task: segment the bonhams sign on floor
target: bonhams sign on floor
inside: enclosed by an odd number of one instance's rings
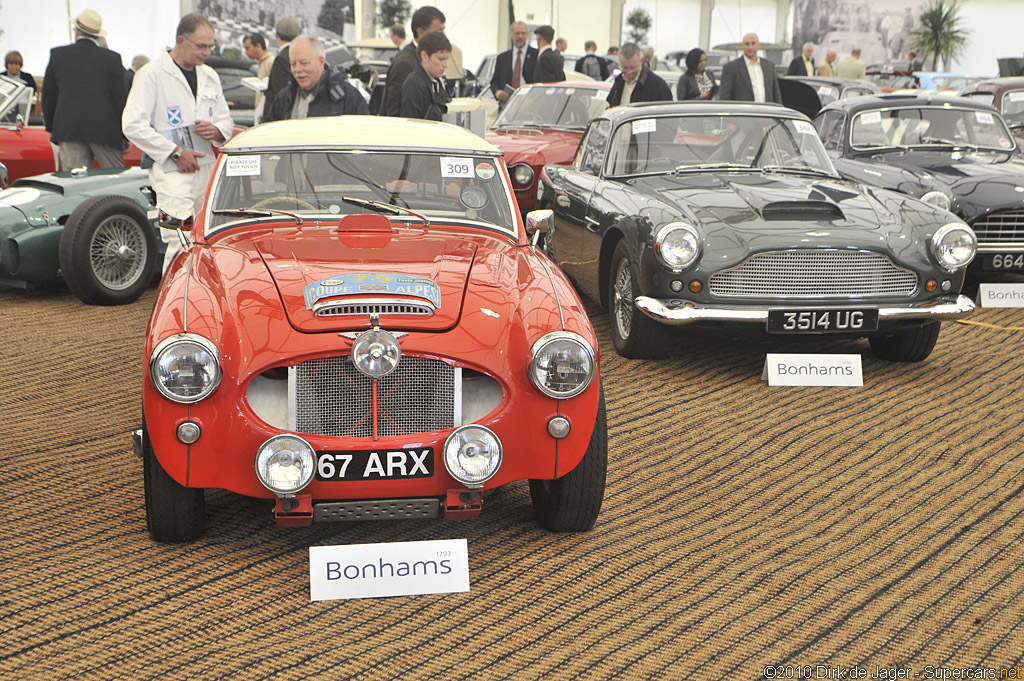
[[[768,353],[761,380],[767,380],[770,386],[863,386],[863,379],[861,358],[860,354],[802,354]]]
[[[368,598],[422,594],[469,592],[469,581],[467,539],[309,547],[311,601],[326,600]]]

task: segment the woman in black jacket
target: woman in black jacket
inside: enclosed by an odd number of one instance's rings
[[[415,69],[402,84],[400,113],[402,117],[441,121],[442,115],[447,112],[447,103],[451,100],[441,79],[447,68],[451,50],[451,43],[439,29],[422,34],[417,46],[417,54],[420,62]]]
[[[684,100],[697,99],[704,100],[711,100],[718,91],[718,86],[712,74],[706,70],[707,57],[704,51],[698,48],[694,48],[688,52],[685,59],[687,70],[679,79],[677,85],[677,100]]]

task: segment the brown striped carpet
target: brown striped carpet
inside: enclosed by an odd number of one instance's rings
[[[4,514],[0,540],[0,680],[65,679],[758,679],[767,665],[787,665],[777,676],[795,678],[815,666],[911,668],[910,678],[942,678],[943,670],[1024,667],[1024,444],[1024,331],[946,323],[931,359],[912,366],[874,360],[865,341],[776,342],[684,331],[667,362],[625,360],[613,353],[605,317],[596,313],[609,418],[610,484],[596,529],[583,535],[552,535],[535,526],[525,482],[493,494],[476,522],[406,521],[278,529],[265,506],[224,492],[208,492],[211,530],[192,545],[156,545],[145,534],[141,463],[132,453],[128,436],[139,414],[142,338],[155,291],[127,308],[88,307],[61,290],[26,292],[0,289],[0,482]],[[472,588],[470,593],[311,603],[308,589],[308,546],[414,540],[467,538]],[[758,379],[767,352],[855,352],[864,354],[864,388],[769,388]],[[973,319],[1000,327],[1024,327],[1024,310],[983,310]]]

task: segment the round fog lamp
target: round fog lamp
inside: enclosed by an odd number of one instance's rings
[[[570,423],[565,417],[558,416],[551,419],[548,423],[547,429],[549,434],[554,438],[558,439],[562,439],[568,436],[571,428]]]
[[[351,358],[354,365],[360,372],[371,378],[380,378],[389,374],[396,368],[401,356],[401,350],[397,340],[392,334],[378,328],[373,328],[362,333],[354,341],[351,353]]]
[[[469,487],[478,487],[495,475],[502,462],[502,446],[496,435],[485,427],[477,425],[468,425],[455,430],[449,437],[444,446],[444,464],[447,471],[453,478]]]
[[[178,440],[184,444],[189,445],[193,444],[198,441],[201,435],[201,429],[198,424],[191,422],[183,422],[177,427],[176,432]]]
[[[315,457],[313,449],[304,439],[294,435],[285,434],[275,436],[263,443],[257,452],[255,460],[255,468],[257,477],[262,484],[276,494],[292,494],[302,490],[312,481],[315,468],[314,463]]]

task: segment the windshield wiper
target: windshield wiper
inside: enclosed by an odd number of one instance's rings
[[[910,149],[907,145],[899,144],[886,144],[882,145],[870,145],[863,147],[858,147],[866,150],[886,152],[887,151],[895,151],[906,152]]]
[[[833,174],[825,170],[809,166],[777,165],[766,165],[761,167],[762,172],[786,172],[810,174],[835,178]]]
[[[747,165],[731,162],[717,162],[713,163],[687,164],[676,166],[675,173],[693,172],[697,172],[709,170],[739,170],[750,171],[755,169]]]
[[[395,215],[403,214],[403,213],[411,215],[420,219],[424,222],[424,226],[429,226],[429,220],[423,215],[398,205],[381,203],[373,201],[351,197],[342,197],[341,200],[348,203],[373,210],[377,212]]]
[[[272,217],[275,215],[283,215],[291,218],[295,220],[297,225],[303,225],[303,220],[299,215],[285,211],[273,209],[259,209],[243,208],[241,209],[216,209],[212,211],[213,215],[235,217]]]

